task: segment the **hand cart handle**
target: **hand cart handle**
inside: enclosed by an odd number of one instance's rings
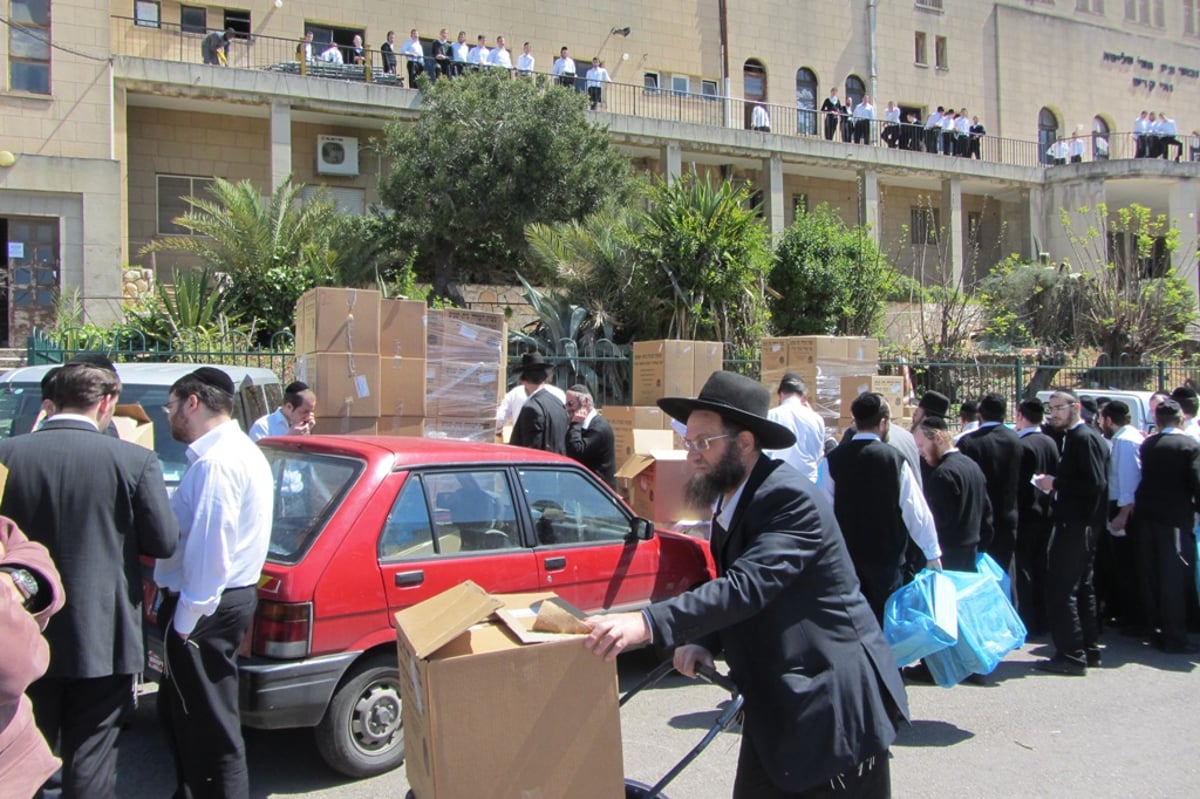
[[[720,673],[715,668],[704,663],[698,662],[695,667],[696,675],[701,679],[724,689],[734,696],[738,696],[740,693],[735,683],[726,675]]]

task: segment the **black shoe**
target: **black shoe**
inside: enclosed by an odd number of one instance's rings
[[[923,661],[916,664],[901,669],[901,674],[904,680],[915,683],[935,685],[935,681],[927,665]]]
[[[985,675],[975,673],[971,673],[962,681],[965,683],[977,686],[988,686],[989,684]]]
[[[1070,676],[1086,676],[1087,672],[1087,665],[1068,660],[1056,658],[1036,662],[1033,666],[1034,669],[1049,673]]]
[[[1102,665],[1101,650],[1089,650],[1086,654],[1086,665],[1090,668],[1100,667]]]

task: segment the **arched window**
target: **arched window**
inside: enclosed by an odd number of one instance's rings
[[[817,110],[818,83],[814,72],[807,68],[801,68],[797,71],[796,80],[797,132],[801,135],[817,135]]]
[[[1109,157],[1109,149],[1110,129],[1106,120],[1098,115],[1094,117],[1092,128],[1092,156],[1093,160],[1107,160]]]
[[[756,59],[749,59],[744,63],[743,80],[743,95],[745,99],[744,127],[748,129],[751,127],[751,115],[754,105],[758,102],[767,103],[767,77],[765,68],[761,62]]]
[[[852,99],[856,107],[861,101],[866,93],[864,81],[858,76],[852,74],[846,78],[845,89],[845,93],[847,100]]]
[[[1039,113],[1038,120],[1038,132],[1039,162],[1043,164],[1052,163],[1052,157],[1047,153],[1058,138],[1058,130],[1059,126],[1057,116],[1048,108],[1043,107]]]

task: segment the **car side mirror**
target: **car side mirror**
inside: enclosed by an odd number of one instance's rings
[[[655,531],[655,527],[653,522],[647,519],[639,518],[634,518],[631,523],[630,530],[627,540],[631,541],[644,540],[650,540],[654,537]]]

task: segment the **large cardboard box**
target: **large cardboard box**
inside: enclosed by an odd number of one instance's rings
[[[687,396],[696,396],[713,372],[722,371],[724,364],[724,354],[723,343],[710,341],[695,341],[692,392]]]
[[[154,424],[140,403],[120,404],[114,409],[114,415],[110,423],[114,425],[120,439],[134,443],[147,449],[154,450]]]
[[[440,417],[477,418],[488,416],[494,419],[503,386],[500,366],[497,360],[480,361],[430,360],[426,362],[426,415]]]
[[[654,449],[636,453],[626,458],[616,472],[619,491],[639,517],[650,519],[662,525],[669,525],[682,520],[701,518],[712,510],[688,508],[684,498],[684,487],[692,472],[692,466],[687,460],[687,452],[683,450]],[[671,435],[670,431],[657,431]]]
[[[840,385],[842,416],[849,416],[849,404],[859,395],[868,391],[881,394],[888,403],[893,417],[903,414],[903,376],[885,376],[871,375],[869,376],[846,376],[841,378]]]
[[[696,396],[713,371],[719,371],[723,364],[723,345],[718,342],[675,340],[634,342],[633,349],[632,399],[635,406],[648,406],[665,396]]]
[[[614,435],[614,449],[616,463],[620,464],[625,458],[634,453],[633,430],[661,431],[670,429],[670,417],[656,406],[606,406],[600,411],[612,428]],[[656,448],[671,448],[671,443],[663,444],[664,439],[660,437],[655,445]]]
[[[464,309],[429,310],[426,315],[427,357],[432,360],[443,359],[462,361],[493,360],[500,363],[506,350],[507,338],[507,324],[502,314]]]
[[[420,301],[385,298],[381,298],[380,316],[379,353],[382,357],[425,358],[427,351],[426,317],[428,310],[424,302]]]
[[[311,432],[318,435],[376,435],[378,431],[377,424],[379,420],[375,417],[329,416],[323,416],[316,419]]]
[[[568,797],[607,799],[623,795],[623,765],[615,667],[583,648],[579,634],[532,633],[533,622],[555,614],[568,620],[565,625],[544,625],[552,630],[571,629],[573,610],[551,594],[492,596],[470,580],[396,614],[407,778],[417,799]]]
[[[310,353],[297,356],[295,374],[297,379],[306,382],[316,394],[318,405],[318,417],[361,417],[374,418],[380,415],[379,383],[380,379],[380,359],[378,355],[366,355],[351,353]]]
[[[380,412],[381,416],[413,416],[420,417],[426,415],[427,363],[424,358],[412,358],[383,355],[380,359],[380,376],[379,380]]]
[[[323,352],[349,352],[376,355],[379,351],[380,315],[380,293],[376,290],[321,287],[306,291],[296,303],[296,347],[299,354]]]

